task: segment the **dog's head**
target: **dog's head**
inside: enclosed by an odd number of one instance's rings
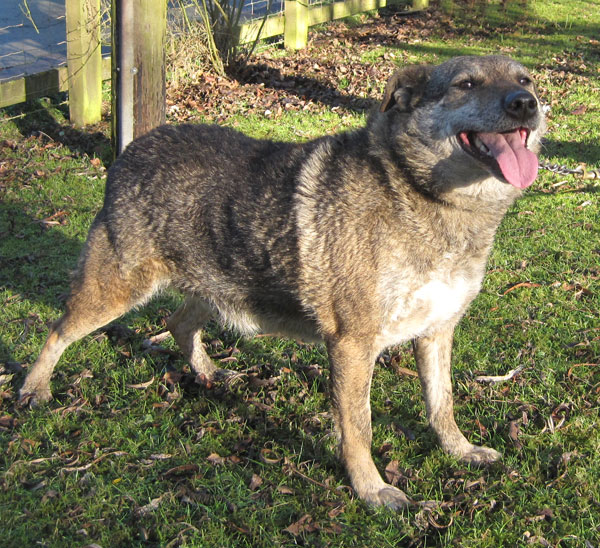
[[[538,162],[536,154],[539,150],[541,137],[545,129],[544,117],[532,78],[524,66],[504,56],[466,56],[456,58],[437,66],[409,66],[397,72],[388,83],[376,118],[387,128],[388,146],[393,146],[409,165],[417,163],[419,172],[424,173],[429,169],[435,176],[430,179],[453,187],[466,186],[489,179],[491,174],[497,181],[522,189],[530,185],[537,175]]]

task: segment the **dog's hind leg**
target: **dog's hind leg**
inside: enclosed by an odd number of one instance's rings
[[[109,242],[105,225],[101,222],[96,222],[92,227],[79,261],[78,269],[73,280],[71,293],[67,300],[65,314],[51,326],[47,339],[38,358],[29,371],[20,392],[20,400],[35,404],[51,399],[50,380],[55,366],[63,352],[69,345],[120,316],[135,306],[146,302],[159,287],[168,283],[168,275],[166,266],[158,260],[148,257],[124,270]]]
[[[431,336],[417,339],[414,344],[416,360],[429,422],[436,434],[443,449],[464,461],[474,464],[485,464],[493,462],[500,458],[501,454],[493,449],[474,445],[467,440],[458,427],[454,418],[451,376],[451,352],[454,328],[448,328]]]
[[[223,370],[219,369],[208,356],[202,342],[202,327],[214,316],[210,305],[200,298],[189,296],[184,302],[170,317],[167,321],[167,326],[196,375],[204,375],[207,380],[215,380]]]
[[[328,350],[331,366],[331,391],[334,419],[339,442],[339,455],[350,478],[352,486],[360,498],[370,504],[377,506],[386,506],[392,509],[399,509],[412,504],[403,491],[384,482],[373,461],[371,454],[372,430],[371,425],[370,388],[375,356],[365,350],[363,340],[342,340],[328,341]]]

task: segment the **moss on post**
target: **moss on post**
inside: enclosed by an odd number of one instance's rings
[[[285,0],[285,20],[284,43],[285,47],[291,49],[301,49],[307,46],[308,38],[308,12],[309,14],[308,0]]]
[[[66,0],[67,56],[69,103],[70,118],[73,124],[80,127],[97,122],[101,117],[102,93],[102,66],[100,32],[100,0]]]

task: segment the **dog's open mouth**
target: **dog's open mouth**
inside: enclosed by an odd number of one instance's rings
[[[464,150],[477,159],[490,167],[496,174],[500,173],[507,182],[518,188],[526,188],[535,180],[538,170],[538,160],[536,155],[526,147],[530,130],[522,127],[511,131],[502,133],[478,133],[471,131],[460,132],[457,136],[458,141]]]

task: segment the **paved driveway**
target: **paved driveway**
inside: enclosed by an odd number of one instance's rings
[[[31,0],[27,2],[31,10],[31,15],[35,25],[25,16],[23,0],[0,0],[0,81],[8,80],[29,74],[33,74],[66,64],[65,0]]]

